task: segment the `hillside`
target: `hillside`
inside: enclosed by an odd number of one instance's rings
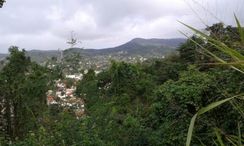
[[[94,49],[93,49],[71,48],[64,51],[64,56],[68,56],[75,53],[80,55],[86,58],[99,56],[101,57],[117,55],[126,57],[139,56],[150,58],[153,57],[160,57],[175,50],[181,43],[185,42],[185,39],[148,39],[136,38],[122,45],[110,48]],[[41,62],[46,60],[47,58],[51,58],[52,56],[56,57],[60,56],[60,52],[56,50],[57,51],[53,50],[54,51],[29,51],[28,53],[32,58],[35,61]]]
[[[71,48],[64,51],[64,56],[66,65],[69,66],[72,64],[73,68],[72,70],[75,71],[79,66],[80,70],[89,68],[93,68],[99,70],[107,68],[112,60],[130,62],[128,63],[133,63],[145,61],[145,60],[153,58],[162,58],[168,54],[169,54],[175,51],[181,43],[185,42],[185,39],[146,39],[136,38],[126,43],[116,47],[111,48],[97,49],[91,49]],[[77,62],[79,62],[79,64],[75,65]]]
[[[150,39],[136,38],[126,43],[119,46],[114,47],[110,48],[96,49],[90,49],[72,48],[67,50],[66,52],[68,51],[78,53],[83,53],[87,55],[107,55],[113,53],[117,53],[123,51],[127,52],[128,55],[139,55],[137,54],[146,55],[147,53],[151,53],[156,50],[166,52],[171,51],[178,47],[180,44],[185,42],[185,39],[180,39],[182,38],[176,39]]]
[[[176,50],[179,45],[185,42],[185,39],[180,38],[170,39],[150,39],[136,38],[124,44],[111,48],[93,49],[71,48],[64,50],[64,56],[65,60],[71,60],[76,55],[80,56],[75,60],[81,60],[83,68],[88,68],[96,66],[102,67],[107,66],[110,60],[116,60],[120,61],[133,62],[142,61],[149,58],[161,58],[166,55]],[[40,63],[44,63],[53,58],[59,59],[61,52],[57,50],[50,50],[46,51],[38,50],[27,51],[27,56],[30,56],[33,61]],[[0,58],[6,57],[6,54],[0,54]]]

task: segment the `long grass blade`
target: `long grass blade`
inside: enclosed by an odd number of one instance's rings
[[[232,141],[234,140],[232,140],[228,137],[225,138],[234,146],[239,146]]]
[[[186,146],[190,146],[191,141],[192,137],[192,133],[193,133],[194,126],[197,116],[201,115],[221,105],[226,102],[231,100],[241,95],[236,95],[238,96],[235,96],[219,101],[212,103],[207,106],[202,108],[192,117],[188,131],[187,137]]]
[[[240,122],[238,122],[238,146],[242,146],[241,138],[242,140],[241,136],[241,133]]]
[[[238,143],[238,138],[239,140],[238,136],[234,135],[232,135],[228,136],[237,142],[235,143]],[[244,139],[241,139],[242,144],[244,141]]]
[[[238,29],[242,43],[244,43],[244,30],[243,30],[239,21],[239,20],[235,14],[234,15]]]
[[[192,39],[182,32],[180,30],[180,34],[181,33],[193,42],[206,52],[208,54],[218,61],[224,64],[228,63],[227,62],[217,56],[208,50],[198,43]],[[236,70],[244,74],[244,69],[240,69],[232,65],[229,65],[231,68]],[[241,61],[244,60],[243,58]]]
[[[224,103],[233,99],[234,98],[236,97],[234,96],[230,98],[229,98],[219,101],[212,103],[205,107],[200,109],[198,112],[198,115],[201,115],[215,108]]]
[[[219,129],[215,128],[214,130],[217,137],[217,141],[219,142],[220,146],[225,146],[221,137],[221,135],[219,131]]]
[[[197,34],[199,34],[203,39],[207,39],[209,43],[210,43],[216,47],[216,48],[225,53],[228,55],[230,55],[233,59],[240,60],[244,60],[244,56],[237,51],[231,48],[230,48],[220,41],[216,40],[200,31],[196,29],[195,28],[188,25],[184,23],[179,21],[179,23],[180,23],[187,27],[193,31]]]
[[[234,62],[222,63],[205,63],[203,64],[212,65],[239,65],[244,64],[244,61],[236,61],[238,62]]]
[[[197,116],[197,114],[196,114],[192,117],[188,131],[187,137],[186,146],[190,146],[191,141],[192,137],[192,133],[193,133],[194,126]]]

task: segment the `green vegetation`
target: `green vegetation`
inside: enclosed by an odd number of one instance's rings
[[[0,8],[2,8],[2,7],[5,2],[5,0],[0,0]]]
[[[227,65],[231,67],[231,68],[244,74],[243,62],[244,60],[244,55],[231,47],[227,46],[223,41],[219,41],[218,38],[212,37],[214,36],[209,36],[186,24],[182,23],[182,24],[186,26],[192,30],[197,34],[199,35],[202,40],[206,39],[207,40],[209,44],[213,45],[216,49],[226,55],[228,56],[226,57],[219,57],[219,53],[218,55],[214,52],[205,48],[201,45],[193,40],[193,42],[203,49],[204,51],[218,61],[223,65]],[[194,125],[197,117],[215,108],[228,101],[230,101],[236,98],[242,99],[244,95],[240,94],[235,96],[231,97],[212,103],[207,106],[200,109],[193,117],[190,124],[187,137],[186,145],[189,146],[191,141]],[[244,41],[244,31],[240,24],[240,23],[236,16],[235,15],[236,24],[237,22],[237,27],[239,34],[239,41],[238,45],[241,47],[243,45]],[[238,141],[236,140],[232,140],[228,139],[233,145],[237,145],[241,146],[242,144],[242,137],[239,122],[238,125]],[[215,128],[215,131],[219,144],[223,146],[224,144],[222,140],[221,135],[218,129],[216,130]],[[241,113],[243,117],[243,111],[240,107],[239,110],[236,105],[232,105]]]
[[[71,112],[62,110],[57,106],[46,106],[46,93],[53,85],[52,81],[61,77],[59,68],[48,69],[31,62],[29,58],[25,56],[25,51],[20,51],[15,47],[10,48],[10,55],[0,74],[0,102],[1,120],[0,145],[26,146],[31,145],[70,146],[95,146],[119,146],[166,145],[179,146],[187,144],[196,145],[236,145],[241,146],[244,141],[243,133],[244,109],[243,93],[244,89],[243,66],[243,29],[239,27],[225,26],[220,23],[207,28],[211,35],[206,35],[192,28],[198,35],[189,37],[188,41],[179,47],[178,52],[163,59],[148,60],[142,63],[133,64],[129,63],[112,61],[110,67],[97,75],[91,68],[85,75],[82,80],[77,83],[76,95],[85,100],[86,114],[78,120]]]

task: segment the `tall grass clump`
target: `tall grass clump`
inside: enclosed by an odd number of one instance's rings
[[[244,55],[237,51],[237,48],[233,48],[228,46],[224,43],[223,42],[204,33],[200,31],[195,28],[188,25],[184,23],[180,22],[182,24],[194,32],[197,36],[211,45],[216,49],[224,54],[230,58],[228,60],[221,57],[214,53],[214,51],[210,50],[199,44],[189,37],[183,33],[183,35],[187,36],[188,38],[201,48],[206,55],[210,56],[214,59],[216,60],[216,65],[223,65],[228,66],[233,69],[237,71],[242,73],[244,78]],[[186,146],[190,146],[192,137],[193,135],[194,126],[195,122],[198,117],[198,116],[202,115],[211,110],[222,105],[223,104],[232,100],[237,98],[243,100],[244,98],[244,94],[239,94],[210,104],[205,107],[201,108],[192,118],[189,126],[186,143]],[[237,131],[238,131],[236,135],[228,136],[225,137],[228,142],[232,145],[237,146],[242,146],[242,143],[244,143],[244,140],[242,136],[240,123],[238,123],[238,127]],[[234,16],[239,34],[241,47],[243,47],[244,43],[244,30],[236,16]],[[223,133],[220,129],[216,128],[215,127],[214,132],[217,138],[215,142],[216,144],[217,145],[224,146],[226,145],[221,136]],[[236,110],[237,108],[239,113],[240,111],[241,117],[244,112],[242,109],[241,109],[232,104]]]

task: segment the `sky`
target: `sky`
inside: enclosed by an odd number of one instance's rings
[[[16,46],[30,50],[46,50],[65,49],[70,46],[66,43],[71,38],[71,32],[74,32],[74,37],[80,40],[76,47],[89,48],[97,48],[95,49],[117,46],[129,41],[134,38],[178,38],[185,37],[178,31],[191,32],[177,21],[180,21],[200,29],[205,28],[205,25],[210,25],[221,21],[228,25],[235,25],[233,14],[235,13],[243,25],[244,19],[244,14],[242,13],[244,8],[244,0],[5,0],[7,1],[0,10],[0,53],[7,53],[9,46]]]

